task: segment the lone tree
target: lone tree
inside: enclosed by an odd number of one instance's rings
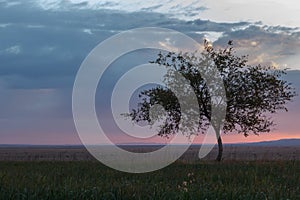
[[[270,66],[266,67],[261,65],[252,66],[247,64],[248,60],[247,56],[237,56],[232,46],[232,41],[229,41],[227,47],[223,49],[214,49],[209,42],[204,41],[204,50],[200,53],[180,53],[168,52],[164,54],[159,52],[157,60],[152,62],[172,70],[180,73],[183,77],[189,81],[197,97],[199,109],[199,122],[196,124],[198,132],[188,132],[188,134],[194,134],[205,133],[210,122],[215,129],[218,145],[218,154],[216,160],[221,162],[223,150],[222,139],[220,135],[221,130],[224,134],[231,132],[243,134],[245,137],[252,133],[257,135],[262,132],[270,132],[271,128],[274,124],[270,114],[276,113],[279,109],[287,111],[286,103],[291,100],[296,94],[294,88],[286,81],[282,79],[282,75],[286,74],[287,69],[281,70]],[[167,113],[167,115],[157,135],[164,137],[168,137],[175,133],[180,129],[179,125],[182,117],[178,100],[172,91],[167,88],[160,86],[157,86],[143,91],[139,94],[140,102],[136,109],[132,109],[128,115],[133,122],[139,122],[146,121],[151,123],[151,107],[157,104],[162,105]],[[211,65],[203,65],[209,61],[218,70],[224,85],[227,104],[225,118],[221,123],[221,121],[213,122],[211,109],[213,103],[207,83],[198,69],[203,67],[205,72],[211,71]],[[165,74],[165,81],[174,84],[178,84],[172,73]],[[156,117],[155,121],[162,118]]]

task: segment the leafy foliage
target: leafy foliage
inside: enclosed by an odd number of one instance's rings
[[[216,131],[223,125],[222,129],[224,133],[233,132],[241,133],[247,136],[251,133],[258,134],[262,132],[270,132],[274,123],[270,115],[280,110],[287,110],[286,103],[290,101],[296,94],[294,88],[286,81],[281,77],[287,73],[287,69],[281,70],[268,65],[267,67],[260,65],[252,66],[247,64],[248,60],[247,56],[238,56],[235,52],[232,41],[228,41],[228,46],[224,49],[214,49],[206,40],[204,43],[204,50],[200,53],[196,52],[192,53],[177,53],[171,52],[158,54],[158,58],[153,62],[167,68],[168,72],[165,76],[165,83],[169,84],[178,85],[182,84],[175,78],[174,71],[179,72],[183,77],[189,81],[197,97],[199,108],[199,121],[196,125],[198,131],[204,133],[211,122]],[[160,86],[154,88],[145,90],[139,94],[141,100],[137,109],[133,109],[129,115],[131,119],[136,122],[147,121],[151,124],[150,111],[151,107],[157,104],[163,105],[167,113],[167,118],[159,131],[158,135],[167,137],[173,134],[180,129],[179,124],[182,117],[181,106],[173,92],[167,88]],[[219,86],[213,82],[216,68],[219,75],[222,79],[225,89],[225,98],[217,102],[214,101],[210,91],[214,90],[218,95]],[[212,121],[212,106],[227,103],[225,121],[218,120]],[[156,121],[161,118],[155,118]],[[189,134],[196,134],[195,132]],[[209,79],[204,77],[210,77]]]

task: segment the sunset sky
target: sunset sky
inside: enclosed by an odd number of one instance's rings
[[[0,0],[0,144],[81,144],[73,122],[72,109],[72,90],[76,74],[82,62],[92,49],[101,42],[110,37],[125,30],[142,27],[157,27],[173,29],[186,34],[200,43],[206,38],[212,41],[214,46],[223,47],[229,40],[233,40],[237,52],[241,54],[249,54],[249,64],[259,64],[270,65],[280,68],[291,68],[285,78],[294,85],[298,94],[300,94],[300,2],[295,0],[282,1],[276,0],[255,0],[251,1],[229,0],[192,0],[188,1],[172,0],[151,0],[147,1],[131,0],[106,0],[102,1],[64,0]],[[145,63],[156,58],[154,52],[141,51],[128,54],[113,63],[107,72],[108,77],[102,79],[103,87],[96,95],[98,115],[100,123],[104,124],[106,132],[113,141],[119,143],[142,142],[168,142],[158,137],[143,140],[131,139],[123,134],[114,123],[107,102],[114,84],[124,71],[128,70],[134,65]],[[288,105],[289,113],[281,112],[273,117],[277,125],[271,133],[264,133],[259,136],[251,135],[246,138],[241,135],[230,134],[223,137],[225,143],[262,141],[289,138],[300,138],[299,128],[300,110],[300,96]],[[201,142],[202,135],[195,142]]]

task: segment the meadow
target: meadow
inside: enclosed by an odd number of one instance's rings
[[[288,199],[295,200],[300,199],[300,161],[293,160],[287,161],[223,161],[221,164],[213,161],[201,161],[190,163],[179,161],[163,169],[154,172],[142,174],[132,174],[120,172],[109,168],[95,161],[0,161],[0,199],[6,200],[13,199],[54,199],[104,199],[109,200],[132,199],[152,200],[167,199],[195,199],[199,200],[204,199],[237,199],[250,200],[269,199],[267,200]]]

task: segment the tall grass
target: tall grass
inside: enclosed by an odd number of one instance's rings
[[[300,199],[300,161],[248,162],[226,162],[222,163],[208,162],[203,162],[191,164],[181,163],[178,162],[159,171],[143,174],[130,174],[116,171],[105,166],[97,162],[88,161],[84,162],[0,162],[0,199],[6,200],[13,199],[112,199],[195,199],[269,199]]]

